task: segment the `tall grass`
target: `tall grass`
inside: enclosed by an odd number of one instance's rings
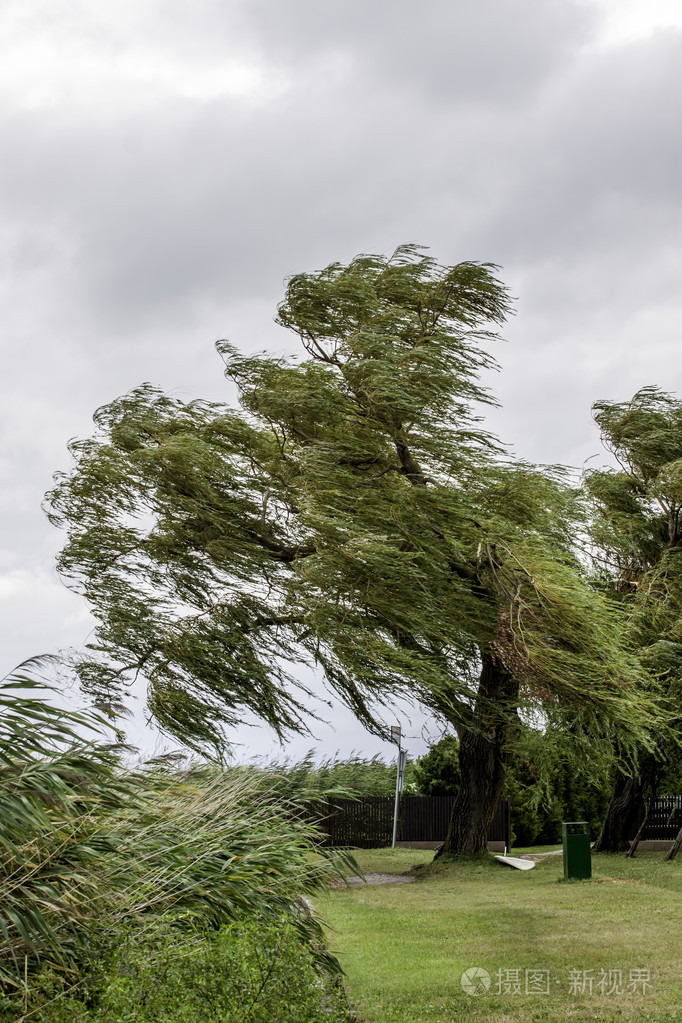
[[[312,750],[301,761],[284,761],[274,765],[272,769],[274,773],[286,778],[290,791],[299,793],[303,796],[307,793],[310,800],[316,795],[333,795],[350,797],[371,796],[392,796],[395,791],[397,762],[387,763],[377,754],[370,758],[354,754],[344,759],[333,758],[317,761]],[[403,792],[416,792],[414,764],[408,760],[405,772]]]
[[[316,828],[303,817],[297,795],[286,797],[270,772],[247,768],[227,770],[201,765],[178,771],[159,763],[124,771],[116,751],[105,742],[105,722],[95,714],[66,712],[51,704],[49,689],[17,674],[0,687],[0,986],[11,999],[12,991],[25,997],[28,977],[47,966],[75,982],[79,970],[95,949],[112,948],[123,929],[153,930],[161,919],[180,929],[216,929],[233,920],[288,921],[325,967],[336,968],[336,961],[324,950],[318,921],[297,907],[296,898],[315,891],[355,867],[350,856],[318,849]]]

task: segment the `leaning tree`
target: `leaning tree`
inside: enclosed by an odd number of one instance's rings
[[[389,699],[404,696],[422,703],[459,731],[462,781],[444,851],[477,852],[484,847],[524,707],[541,707],[549,718],[569,714],[579,734],[596,736],[617,727],[625,742],[645,733],[652,715],[640,693],[643,672],[621,641],[619,610],[588,584],[573,548],[578,498],[560,472],[510,461],[480,425],[480,408],[491,399],[478,378],[493,363],[485,348],[489,330],[509,313],[509,298],[492,265],[467,262],[445,268],[410,245],[388,258],[367,255],[290,279],[277,321],[297,334],[305,353],[299,358],[242,355],[225,341],[217,345],[239,396],[239,409],[203,402],[182,403],[146,385],[96,412],[97,435],[71,445],[76,464],[48,496],[49,515],[69,531],[58,569],[85,595],[101,624],[79,670],[85,688],[111,699],[138,673],[148,681],[148,706],[160,726],[195,748],[226,745],[226,730],[251,710],[282,733],[304,727],[310,701],[297,669],[304,660],[319,665],[329,685],[368,728],[381,732],[378,709]]]
[[[627,615],[630,642],[668,706],[671,717],[654,750],[641,749],[634,765],[623,765],[616,771],[612,798],[594,850],[612,852],[627,850],[648,799],[652,799],[671,773],[679,775],[681,756],[679,741],[682,719],[679,714],[682,686],[682,401],[654,387],[645,387],[623,403],[600,401],[593,408],[604,446],[613,454],[618,467],[591,471],[585,479],[592,501],[591,535],[594,545],[593,554],[602,586],[621,603]]]

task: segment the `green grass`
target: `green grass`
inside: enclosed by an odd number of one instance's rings
[[[366,1023],[509,1023],[613,1021],[679,1023],[682,1014],[682,859],[668,864],[660,853],[643,853],[631,861],[622,856],[594,857],[592,881],[564,882],[561,857],[549,857],[530,871],[522,873],[502,866],[492,859],[436,866],[414,883],[335,890],[316,902],[328,924],[329,942],[347,972],[347,986]],[[570,993],[569,970],[591,970],[596,984],[601,972],[621,970],[626,987],[632,970],[649,969],[652,986],[644,993],[600,994],[595,986],[593,995]],[[357,858],[364,871],[400,873],[430,861],[430,853],[416,849],[358,851]],[[490,990],[475,998],[461,990],[461,974],[472,966],[486,969],[492,980]],[[525,994],[525,970],[549,970],[550,994]],[[522,994],[496,992],[500,971],[520,970]]]

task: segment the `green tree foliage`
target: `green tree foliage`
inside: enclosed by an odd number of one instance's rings
[[[643,800],[676,787],[680,774],[679,711],[682,700],[682,569],[679,556],[682,549],[682,401],[653,387],[642,388],[630,401],[619,403],[602,401],[595,404],[594,412],[604,445],[614,456],[619,468],[595,470],[587,474],[586,484],[593,503],[591,528],[596,566],[604,589],[621,601],[627,613],[632,642],[649,674],[659,681],[673,716],[670,730],[665,732],[654,756],[646,748],[640,752],[638,772],[621,771],[616,779],[612,803],[596,848],[606,851],[625,849]]]
[[[599,758],[597,749],[592,749],[589,764],[579,763],[580,752],[572,748],[571,737],[557,728],[542,730],[527,726],[521,726],[513,757],[507,769],[503,794],[510,799],[513,837],[516,845],[549,844],[560,841],[562,820],[587,820],[594,835],[599,829],[610,797],[613,762],[605,748]],[[457,795],[460,786],[459,741],[455,736],[446,735],[432,746],[414,765],[414,774],[418,793],[424,795]]]
[[[414,773],[418,794],[428,796],[442,796],[455,795],[459,790],[461,783],[461,773],[459,761],[459,740],[454,736],[446,735],[437,742],[433,744],[425,755],[417,760],[414,767]]]
[[[587,734],[618,726],[625,737],[645,734],[652,715],[637,693],[643,671],[623,646],[617,609],[587,584],[573,548],[577,497],[559,472],[505,460],[478,420],[481,404],[491,400],[477,378],[492,363],[483,345],[510,310],[508,295],[491,266],[467,262],[445,268],[409,245],[388,258],[367,255],[290,279],[278,322],[298,335],[306,355],[301,359],[241,355],[225,341],[219,345],[229,378],[238,386],[240,411],[204,402],[182,403],[146,385],[97,412],[95,437],[72,444],[75,465],[48,496],[51,519],[69,532],[58,566],[63,576],[84,593],[100,622],[96,641],[78,669],[85,687],[110,699],[141,672],[148,681],[148,706],[162,727],[196,748],[226,744],[224,727],[237,724],[248,709],[280,731],[303,727],[309,698],[296,667],[305,660],[321,667],[329,684],[367,727],[381,732],[378,710],[391,697],[415,698],[460,730],[464,801],[455,813],[449,851],[482,849],[515,736],[518,706],[541,702],[550,716],[568,711]]]

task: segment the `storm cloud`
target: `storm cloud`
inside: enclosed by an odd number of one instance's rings
[[[51,559],[60,542],[39,507],[53,471],[68,466],[67,439],[88,433],[93,409],[147,379],[183,396],[230,400],[212,342],[225,335],[242,348],[294,349],[296,340],[271,323],[287,275],[410,241],[427,245],[442,262],[475,259],[496,262],[517,300],[517,312],[495,352],[502,369],[490,382],[503,403],[489,423],[524,458],[578,465],[600,451],[589,408],[597,398],[625,398],[647,383],[682,390],[679,348],[682,217],[680,107],[681,19],[666,2],[615,4],[603,0],[493,0],[423,3],[227,2],[166,0],[118,3],[113,10],[87,2],[24,0],[3,5],[0,64],[0,300],[3,328],[0,587],[5,670],[29,655],[83,642],[92,624],[85,607],[54,578]],[[335,710],[340,748],[377,748],[339,710]],[[251,747],[263,749],[270,740],[261,735]]]

